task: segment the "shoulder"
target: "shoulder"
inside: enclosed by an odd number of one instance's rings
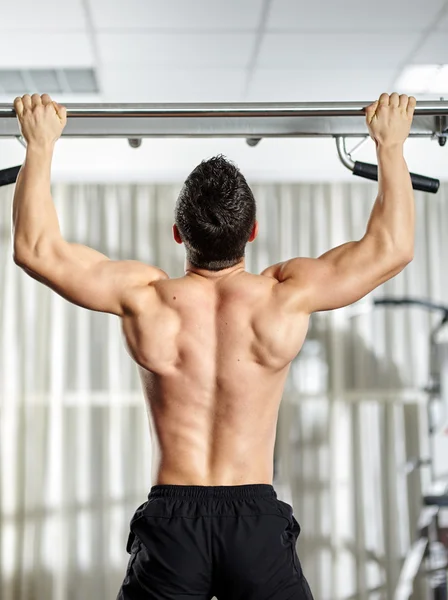
[[[141,312],[142,309],[149,310],[157,305],[158,299],[157,286],[161,282],[170,280],[169,275],[159,268],[148,265],[142,265],[139,279],[127,288],[124,297],[123,304],[126,313],[135,314]]]
[[[284,283],[290,281],[295,281],[300,280],[304,281],[314,274],[319,267],[318,263],[318,259],[306,258],[298,257],[270,266],[261,273],[262,276],[270,277],[274,279],[279,283]]]
[[[320,267],[318,259],[304,258],[296,258],[273,265],[264,270],[260,275],[271,278],[274,282],[273,289],[273,297],[275,302],[283,308],[287,310],[289,309],[295,313],[298,312],[309,313],[309,297],[312,291],[315,280],[319,277]]]

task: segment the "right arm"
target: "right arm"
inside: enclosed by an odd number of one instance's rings
[[[289,289],[293,303],[302,311],[308,313],[339,308],[355,302],[389,279],[401,272],[412,259],[414,250],[414,196],[409,172],[403,154],[403,144],[409,133],[416,102],[412,97],[383,94],[378,101],[367,108],[367,124],[377,147],[379,175],[379,186],[378,195],[372,210],[365,234],[361,240],[344,244],[327,252],[317,259],[296,258],[269,268],[264,274],[276,278],[285,290]]]

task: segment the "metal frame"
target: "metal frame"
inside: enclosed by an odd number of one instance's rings
[[[336,102],[332,103],[267,103],[245,104],[67,104],[67,111],[69,119],[63,137],[121,137],[134,139],[148,137],[241,137],[253,140],[266,137],[364,137],[367,131],[364,111],[369,102]],[[448,101],[418,102],[410,136],[431,138],[441,136],[445,139],[448,134]],[[16,137],[20,134],[14,111],[11,105],[0,104],[0,137]]]
[[[409,550],[403,563],[399,578],[392,600],[409,600],[413,592],[414,584],[420,573],[428,579],[431,600],[448,600],[448,548],[440,540],[439,517],[440,509],[448,507],[448,482],[434,482],[432,465],[435,457],[432,448],[430,458],[413,458],[406,466],[407,474],[423,466],[429,466],[433,482],[431,487],[422,499],[423,506],[421,510],[417,527],[417,539]],[[398,307],[409,306],[418,306],[424,309],[441,313],[441,318],[432,328],[430,334],[430,354],[429,361],[430,381],[424,392],[428,403],[441,394],[436,354],[437,335],[448,323],[448,305],[442,305],[423,299],[408,297],[385,297],[372,299],[371,309],[386,306]],[[434,425],[428,410],[428,436],[431,444],[431,438],[434,433]],[[340,141],[338,148],[343,152],[347,152]]]
[[[68,120],[62,135],[67,138],[127,138],[132,148],[139,148],[143,138],[151,137],[194,138],[245,138],[249,146],[254,147],[265,137],[278,138],[305,138],[309,137],[336,138],[337,150],[342,163],[357,176],[378,181],[378,170],[376,166],[358,161],[354,162],[345,147],[345,139],[351,137],[362,137],[364,142],[368,135],[365,119],[365,109],[370,102],[341,102],[337,103],[269,103],[247,104],[92,104],[66,105]],[[409,137],[437,138],[441,147],[445,145],[448,138],[448,101],[421,102],[417,104]],[[12,106],[0,104],[0,138],[14,137],[24,144],[14,110]],[[440,184],[438,180],[411,173],[411,178],[414,189],[436,194]],[[13,184],[16,180],[19,167],[0,171],[0,186]],[[359,143],[351,152],[359,148]]]
[[[423,497],[426,505],[421,510],[417,528],[418,537],[407,554],[404,561],[397,586],[394,593],[393,600],[409,600],[413,593],[416,580],[419,575],[425,576],[429,580],[430,598],[436,600],[447,600],[448,594],[448,549],[441,543],[439,533],[439,514],[442,507],[448,506],[448,490],[443,494]]]

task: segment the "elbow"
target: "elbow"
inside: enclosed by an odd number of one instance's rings
[[[384,263],[390,266],[392,270],[400,271],[413,261],[414,257],[414,241],[413,236],[407,236],[403,239],[397,239],[383,231],[374,235],[375,251],[377,256],[381,255]]]
[[[400,255],[401,259],[405,266],[412,262],[414,258],[414,244],[413,244],[406,247],[401,250]]]
[[[401,271],[412,262],[414,258],[414,248],[408,248],[406,249],[402,249],[396,252],[395,257],[396,265]]]
[[[44,242],[39,241],[32,245],[22,240],[16,239],[13,245],[13,262],[20,267],[25,267],[30,268],[34,265],[39,264],[49,259],[51,247],[46,239]]]
[[[25,260],[22,254],[14,250],[13,255],[12,257],[14,262],[17,266],[22,267],[25,265]]]
[[[31,261],[31,257],[30,252],[23,248],[19,247],[15,245],[13,251],[13,256],[12,256],[14,263],[18,266],[22,268],[28,267]]]
[[[392,265],[393,268],[399,271],[403,270],[408,265],[414,260],[414,241],[412,237],[411,239],[407,239],[399,240],[389,239],[387,243],[383,247],[383,252],[388,255],[388,260]]]

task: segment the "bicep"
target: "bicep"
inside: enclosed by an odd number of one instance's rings
[[[133,288],[148,285],[154,280],[167,276],[163,272],[155,268],[136,261],[113,261],[103,254],[85,246],[61,241],[54,245],[40,256],[25,259],[20,265],[25,271],[35,279],[46,285],[70,302],[87,309],[119,315],[123,314],[128,294]]]
[[[290,287],[292,293],[296,290],[298,301],[306,312],[310,313],[340,308],[351,304],[359,300],[383,283],[399,273],[407,263],[384,246],[383,242],[366,235],[362,240],[355,242],[350,242],[333,249],[316,259],[300,258],[283,263],[281,270],[281,280]]]

